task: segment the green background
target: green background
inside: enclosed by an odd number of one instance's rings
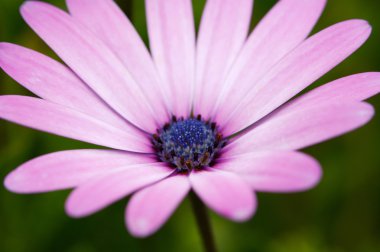
[[[211,213],[212,223],[220,251],[267,251],[272,252],[295,251],[305,252],[324,251],[354,251],[363,252],[380,251],[380,118],[378,114],[370,123],[358,130],[341,137],[304,150],[316,157],[324,167],[324,177],[317,187],[307,192],[294,194],[259,194],[259,207],[256,216],[246,223],[234,223]],[[69,192],[64,191],[33,195],[19,195],[8,192],[2,185],[0,191],[0,251],[8,252],[48,252],[57,251],[80,252],[107,251],[201,251],[201,245],[195,221],[188,200],[183,203],[168,222],[158,233],[146,239],[135,239],[128,234],[124,226],[124,208],[127,201],[123,200],[92,216],[81,219],[70,219],[64,212],[64,201]],[[373,33],[367,43],[353,55],[317,82],[313,87],[337,78],[359,72],[380,70],[380,2],[373,0],[333,0],[328,3],[327,7],[314,32],[332,24],[346,19],[359,18],[368,20],[373,25]],[[39,132],[2,121],[0,125],[0,179],[20,164],[34,157],[59,150],[92,147],[89,145]],[[48,48],[27,26],[20,17],[18,10],[23,0],[0,0],[0,40],[20,44],[37,50],[56,58]],[[132,19],[143,38],[147,42],[143,0],[123,0],[119,3]],[[0,94],[30,94],[5,74],[0,73]],[[275,1],[258,0],[255,6],[253,25],[259,20]],[[204,1],[193,1],[196,20],[199,21]],[[369,100],[380,112],[380,96]],[[51,1],[56,5],[64,7],[63,0]]]

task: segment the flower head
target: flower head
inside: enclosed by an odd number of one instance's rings
[[[222,216],[237,221],[244,221],[252,217],[257,207],[255,192],[292,192],[306,190],[315,186],[321,178],[321,169],[317,161],[298,150],[342,134],[364,125],[373,115],[373,107],[362,101],[380,92],[380,73],[374,72],[353,75],[331,82],[295,98],[296,95],[342,61],[362,45],[368,37],[371,29],[367,22],[360,20],[350,20],[336,24],[308,37],[325,4],[325,0],[280,0],[249,35],[249,28],[253,0],[207,0],[198,34],[196,38],[190,0],[146,0],[146,7],[150,45],[150,53],[128,20],[112,0],[67,0],[69,14],[46,3],[31,1],[22,6],[21,13],[28,24],[57,54],[66,64],[60,63],[37,52],[9,43],[0,43],[0,66],[8,74],[40,98],[10,95],[0,97],[0,118],[36,129],[110,148],[104,149],[62,151],[42,156],[25,163],[9,174],[5,180],[5,185],[9,190],[19,193],[32,193],[74,188],[66,203],[67,214],[74,217],[87,216],[133,193],[126,210],[126,221],[129,231],[136,236],[149,236],[163,225],[191,189],[206,205]]]

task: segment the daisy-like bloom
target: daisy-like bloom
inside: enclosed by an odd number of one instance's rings
[[[74,188],[66,203],[66,211],[70,216],[79,217],[90,215],[133,193],[125,212],[126,226],[133,235],[141,237],[148,236],[161,227],[191,189],[210,208],[219,214],[234,221],[244,221],[252,217],[257,207],[255,192],[293,192],[306,190],[315,186],[321,178],[321,169],[317,161],[298,150],[342,134],[364,125],[374,114],[373,107],[362,101],[380,92],[380,73],[362,73],[336,80],[295,98],[297,94],[345,59],[363,44],[369,36],[371,29],[365,20],[349,20],[333,25],[309,37],[308,36],[324,8],[326,0],[282,0],[275,5],[250,34],[249,29],[253,0],[208,0],[202,16],[199,32],[196,38],[191,0],[145,0],[150,47],[149,51],[121,10],[110,0],[67,0],[69,14],[46,3],[31,1],[24,4],[21,9],[22,16],[33,30],[46,42],[63,61],[65,65],[29,49],[7,43],[0,43],[0,64],[3,70],[40,98],[11,95],[0,96],[0,118],[36,129],[109,148],[110,149],[70,150],[41,156],[22,165],[8,175],[5,180],[6,189],[18,193],[35,193]]]

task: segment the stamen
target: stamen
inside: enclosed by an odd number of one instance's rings
[[[157,130],[157,133],[152,135],[152,143],[159,159],[174,166],[178,172],[188,172],[194,169],[200,169],[212,165],[215,161],[214,159],[222,147],[226,144],[226,140],[224,140],[222,134],[217,131],[217,125],[215,122],[203,121],[201,115],[197,115],[196,118],[191,117],[185,120],[183,117],[178,118],[173,116],[170,122],[165,124],[162,128]]]

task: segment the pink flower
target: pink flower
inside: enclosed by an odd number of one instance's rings
[[[365,73],[349,76],[324,85],[296,98],[292,98],[342,61],[362,45],[369,36],[371,29],[367,22],[360,20],[348,20],[331,26],[307,38],[323,9],[326,0],[282,0],[264,18],[252,33],[248,35],[252,5],[252,0],[208,0],[202,17],[199,34],[195,39],[191,0],[146,0],[146,7],[151,55],[129,21],[111,0],[67,0],[70,14],[42,2],[26,2],[21,9],[22,16],[35,32],[56,52],[66,65],[57,62],[37,52],[9,43],[0,43],[0,65],[4,71],[40,98],[11,95],[0,96],[0,118],[36,129],[110,148],[106,150],[71,150],[49,154],[32,160],[20,166],[6,177],[5,186],[11,191],[18,193],[35,193],[74,188],[66,203],[66,211],[72,217],[87,216],[133,193],[125,213],[128,230],[135,236],[148,236],[161,227],[188,193],[192,189],[206,205],[222,216],[237,221],[244,221],[252,217],[257,207],[255,192],[293,192],[306,190],[315,186],[321,178],[321,169],[316,160],[298,150],[342,134],[364,125],[374,114],[373,108],[363,101],[380,91],[380,72]]]

